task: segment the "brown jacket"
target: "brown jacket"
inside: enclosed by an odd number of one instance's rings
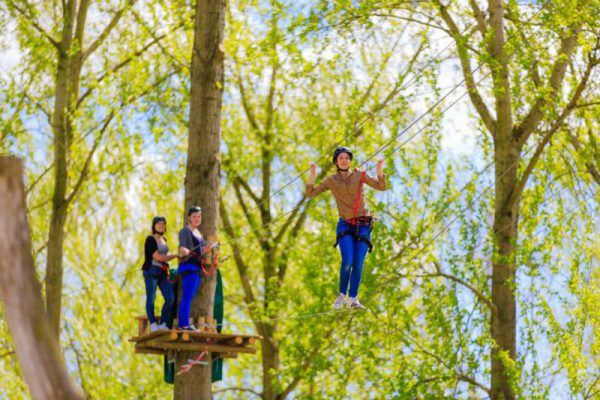
[[[305,195],[308,197],[313,197],[330,189],[335,197],[340,217],[344,219],[349,219],[354,217],[354,209],[361,181],[362,170],[355,168],[350,171],[346,177],[342,174],[338,172],[332,175],[328,176],[325,180],[315,187],[311,184],[306,184],[306,191]],[[382,191],[386,190],[386,181],[384,176],[373,178],[366,174],[365,183],[375,189]],[[364,196],[361,197],[356,217],[366,216],[370,216],[370,211],[365,207]]]

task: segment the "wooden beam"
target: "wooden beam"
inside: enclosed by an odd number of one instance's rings
[[[135,353],[138,354],[147,354],[162,355],[166,354],[166,351],[164,350],[154,348],[144,347],[139,345],[135,345]]]
[[[220,353],[237,353],[256,354],[256,348],[250,347],[242,347],[214,344],[196,343],[192,342],[188,343],[178,342],[175,343],[171,342],[152,342],[148,343],[144,343],[144,346],[161,349],[168,349],[188,351],[201,351],[206,350],[213,353],[217,352]]]

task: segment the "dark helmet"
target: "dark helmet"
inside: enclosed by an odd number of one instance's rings
[[[160,222],[164,222],[166,225],[166,220],[164,216],[155,216],[152,220],[152,230],[153,234],[157,233],[157,231],[155,229],[156,224]]]
[[[200,207],[198,206],[194,206],[189,208],[188,209],[186,214],[188,217],[195,213],[202,213],[202,211]]]
[[[351,161],[353,159],[353,155],[351,151],[347,148],[342,146],[335,149],[333,155],[333,164],[337,164],[336,163],[338,156],[342,153],[347,153]]]

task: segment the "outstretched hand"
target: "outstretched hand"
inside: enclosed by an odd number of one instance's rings
[[[309,184],[313,184],[316,176],[316,163],[314,162],[310,162],[310,169],[309,180]]]
[[[383,159],[379,159],[377,162],[376,170],[377,174],[377,176],[383,176],[383,164],[384,160]]]

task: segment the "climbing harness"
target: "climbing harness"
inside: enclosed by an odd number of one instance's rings
[[[204,274],[204,275],[208,277],[212,276],[215,272],[217,268],[218,264],[218,252],[212,256],[212,262],[208,270],[205,265],[205,260],[208,255],[201,255],[194,251],[195,250],[201,247],[201,243],[190,250],[190,255],[198,257],[200,260],[200,264],[201,270]],[[180,274],[183,277],[193,274],[199,274],[201,271],[187,271]],[[217,242],[210,242],[210,249],[217,248],[215,249],[220,249],[220,244]]]
[[[370,231],[372,231],[374,220],[374,218],[370,216],[365,216],[357,217],[358,210],[360,203],[363,188],[366,178],[366,171],[362,171],[361,179],[359,189],[355,203],[353,213],[353,217],[345,221],[352,227],[345,231],[341,232],[336,236],[336,240],[333,246],[336,249],[340,239],[346,236],[352,236],[356,242],[363,242],[367,244],[369,252],[372,252],[373,246],[372,242],[367,237],[359,235],[359,226],[368,226]]]

